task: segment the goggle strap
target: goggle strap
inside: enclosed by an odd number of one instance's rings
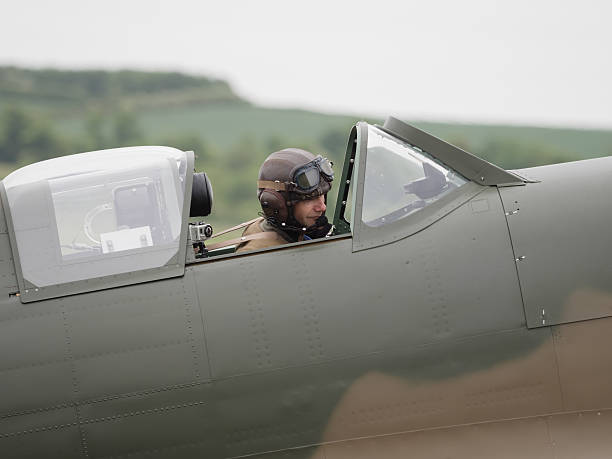
[[[259,180],[257,182],[258,188],[269,189],[276,191],[287,191],[287,187],[285,183],[277,181]]]

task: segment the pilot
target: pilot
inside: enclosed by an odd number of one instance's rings
[[[331,162],[322,156],[316,156],[305,150],[294,148],[288,148],[270,154],[260,167],[258,183],[258,197],[264,216],[250,223],[243,232],[243,237],[246,241],[239,244],[236,251],[241,252],[322,237],[330,234],[332,227],[325,215],[327,194],[334,176]]]

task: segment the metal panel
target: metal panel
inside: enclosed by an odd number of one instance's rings
[[[13,259],[8,234],[4,233],[0,233],[0,293],[4,296],[8,296],[8,294],[16,292],[18,289],[18,284],[17,277],[15,272]]]
[[[482,194],[419,233],[376,250],[351,253],[351,241],[347,239],[310,243],[285,249],[190,265],[196,279],[214,378],[225,377],[373,352],[389,346],[410,346],[421,343],[523,326],[525,321],[514,261],[498,191],[485,188]]]
[[[71,406],[46,411],[5,417],[0,416],[0,453],[3,458],[32,458],[41,456],[61,459],[66,458],[81,457],[81,438],[78,426],[78,420],[75,408]],[[47,445],[45,449],[41,449],[41,444]]]
[[[545,326],[612,315],[612,238],[608,230],[612,225],[612,207],[609,202],[612,191],[612,158],[596,159],[528,169],[527,173],[541,182],[522,187],[500,188],[514,249],[515,256],[529,327]]]
[[[79,427],[73,423],[68,425],[60,426],[56,425],[41,429],[36,429],[30,432],[14,435],[4,437],[0,437],[0,452],[4,458],[11,459],[30,459],[34,458],[57,459],[77,459],[90,456],[85,455],[82,449],[81,442],[81,433]]]
[[[215,421],[224,434],[221,439],[225,458],[368,436],[377,436],[394,432],[543,414],[561,409],[562,399],[559,387],[552,340],[548,329],[530,331],[522,329],[480,335],[460,340],[448,340],[428,345],[396,348],[351,358],[331,359],[308,365],[299,365],[220,379],[214,382]],[[215,457],[210,450],[205,457]],[[363,341],[372,337],[364,334]]]
[[[322,447],[304,447],[302,448],[297,448],[281,451],[258,454],[251,457],[261,459],[328,459]]]
[[[24,309],[18,298],[6,298],[0,305],[0,416],[23,413],[33,409],[47,408],[72,403],[74,397],[71,367],[69,362],[67,338],[64,318],[60,308],[50,304],[45,308],[38,305],[28,309]]]
[[[608,458],[612,449],[612,414],[612,410],[607,409],[592,412],[572,413],[551,417],[547,420],[551,444],[554,446],[554,459],[590,459]]]
[[[136,285],[107,291],[103,294],[93,293],[53,300],[62,304],[66,319],[66,332],[69,337],[71,361],[74,367],[74,382],[80,401],[120,393],[133,392],[209,379],[208,363],[205,352],[202,326],[196,299],[195,287],[191,278],[180,278],[142,285]]]
[[[339,442],[321,447],[324,453],[325,459],[368,459],[372,458],[401,459],[409,458],[430,459],[452,458],[457,459],[557,459],[550,441],[546,418],[531,418],[453,427],[449,428],[409,432],[390,435]],[[574,457],[587,457],[579,455]]]
[[[564,408],[569,411],[594,410],[612,406],[612,357],[608,351],[612,346],[612,317],[602,319],[585,321],[560,325],[553,327],[553,335],[557,360],[559,368],[559,376],[564,396]]]
[[[324,432],[324,440],[331,441],[381,435],[386,433],[473,423],[497,419],[507,419],[548,413],[562,409],[562,396],[558,381],[552,341],[549,331],[545,329],[534,333],[525,329],[509,331],[406,349],[385,352],[370,358],[370,368],[351,382],[334,408]]]
[[[31,366],[26,366],[3,371],[0,380],[0,391],[2,395],[0,399],[2,413],[22,413],[31,410],[38,410],[43,411],[51,407],[64,406],[72,401],[74,397],[74,390],[70,362],[58,362],[45,365]]]
[[[57,429],[77,423],[76,409],[72,406],[65,407],[58,407],[43,411],[10,415],[0,415],[0,438],[30,433],[55,427]],[[0,451],[3,451],[1,447]]]
[[[0,321],[0,371],[8,371],[22,367],[28,366],[32,367],[62,362],[67,358],[67,352],[66,333],[64,321],[60,314],[54,315],[41,315],[27,316],[17,319]],[[20,352],[14,352],[17,346]]]
[[[0,234],[3,234],[8,233],[8,229],[5,216],[4,213],[4,207],[1,200],[0,201]]]
[[[218,417],[209,401],[210,388],[204,385],[185,389],[153,393],[100,403],[93,407],[84,408],[83,432],[87,442],[90,457],[176,457],[181,458],[204,457],[223,457],[219,452],[218,444],[224,438],[217,430]],[[106,413],[110,415],[105,417],[99,415]]]
[[[18,290],[18,283],[14,265],[13,258],[4,211],[1,199],[0,202],[0,295],[5,296]]]
[[[210,375],[201,318],[192,276],[145,284],[22,305],[15,297],[0,302],[0,348],[2,367],[0,371],[0,451],[8,451],[12,457],[42,457],[53,446],[58,452],[58,457],[68,457],[86,450],[90,457],[100,457],[103,452],[150,451],[157,446],[166,453],[191,451],[189,444],[196,442],[202,445],[203,425],[216,419],[203,404],[207,397]],[[207,436],[216,439],[216,433]]]

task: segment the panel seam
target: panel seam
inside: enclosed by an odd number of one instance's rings
[[[560,369],[557,345],[558,341],[555,336],[554,327],[550,325],[551,338],[553,346],[555,365],[557,373],[559,388],[561,396],[562,404],[563,409],[566,409],[566,405],[565,398],[562,381],[560,373]],[[558,330],[558,325],[557,328]]]
[[[506,210],[503,199],[500,192],[499,187],[496,187],[500,200],[508,233],[508,238],[510,243],[512,254],[513,254],[515,270],[517,278],[518,287],[521,300],[523,307],[525,322],[526,327],[529,329],[527,308],[523,292],[523,289],[519,272],[517,261],[517,256],[513,241]]]
[[[200,302],[198,286],[197,284],[194,270],[191,268],[187,268],[186,272],[188,271],[191,275],[191,279],[193,284],[195,295],[195,299],[197,303],[198,310],[200,311],[200,315],[202,326],[202,333],[204,349],[203,348],[207,360],[209,377],[212,379],[212,370],[209,353],[209,347],[207,342],[206,331],[205,326],[204,313],[201,302]]]
[[[111,355],[116,355],[162,348],[172,346],[176,346],[189,343],[191,340],[181,340],[134,348],[86,355],[82,356],[71,356],[65,359],[34,363],[22,366],[0,369],[0,373],[36,367],[76,361],[103,357]]]
[[[172,405],[146,410],[134,411],[111,416],[96,418],[88,420],[81,420],[72,423],[60,424],[4,434],[0,435],[0,439],[52,430],[58,430],[69,427],[79,426],[80,432],[82,426],[86,425],[118,420],[125,418],[130,417],[154,414],[184,408],[203,405],[209,403],[208,401],[195,401],[176,405]],[[89,457],[89,453],[87,451],[87,445],[84,445],[85,449],[84,453]]]
[[[78,397],[79,393],[78,384],[78,377],[76,371],[76,362],[74,358],[72,347],[72,340],[70,334],[70,328],[67,315],[65,303],[62,301],[60,304],[60,308],[63,319],[66,339],[66,350],[70,364],[74,398],[74,407],[76,419],[80,437],[81,449],[85,458],[89,458],[89,454],[85,432],[81,423],[81,415],[78,403]]]

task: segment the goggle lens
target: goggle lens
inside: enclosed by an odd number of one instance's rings
[[[322,175],[329,181],[333,180],[334,175],[331,162],[322,156],[318,156],[314,160],[297,170],[294,175],[294,181],[298,188],[304,192],[308,192],[313,190],[320,184],[321,176]]]
[[[296,178],[296,183],[298,187],[304,190],[311,189],[318,186],[320,178],[318,168],[310,168],[300,173]]]

